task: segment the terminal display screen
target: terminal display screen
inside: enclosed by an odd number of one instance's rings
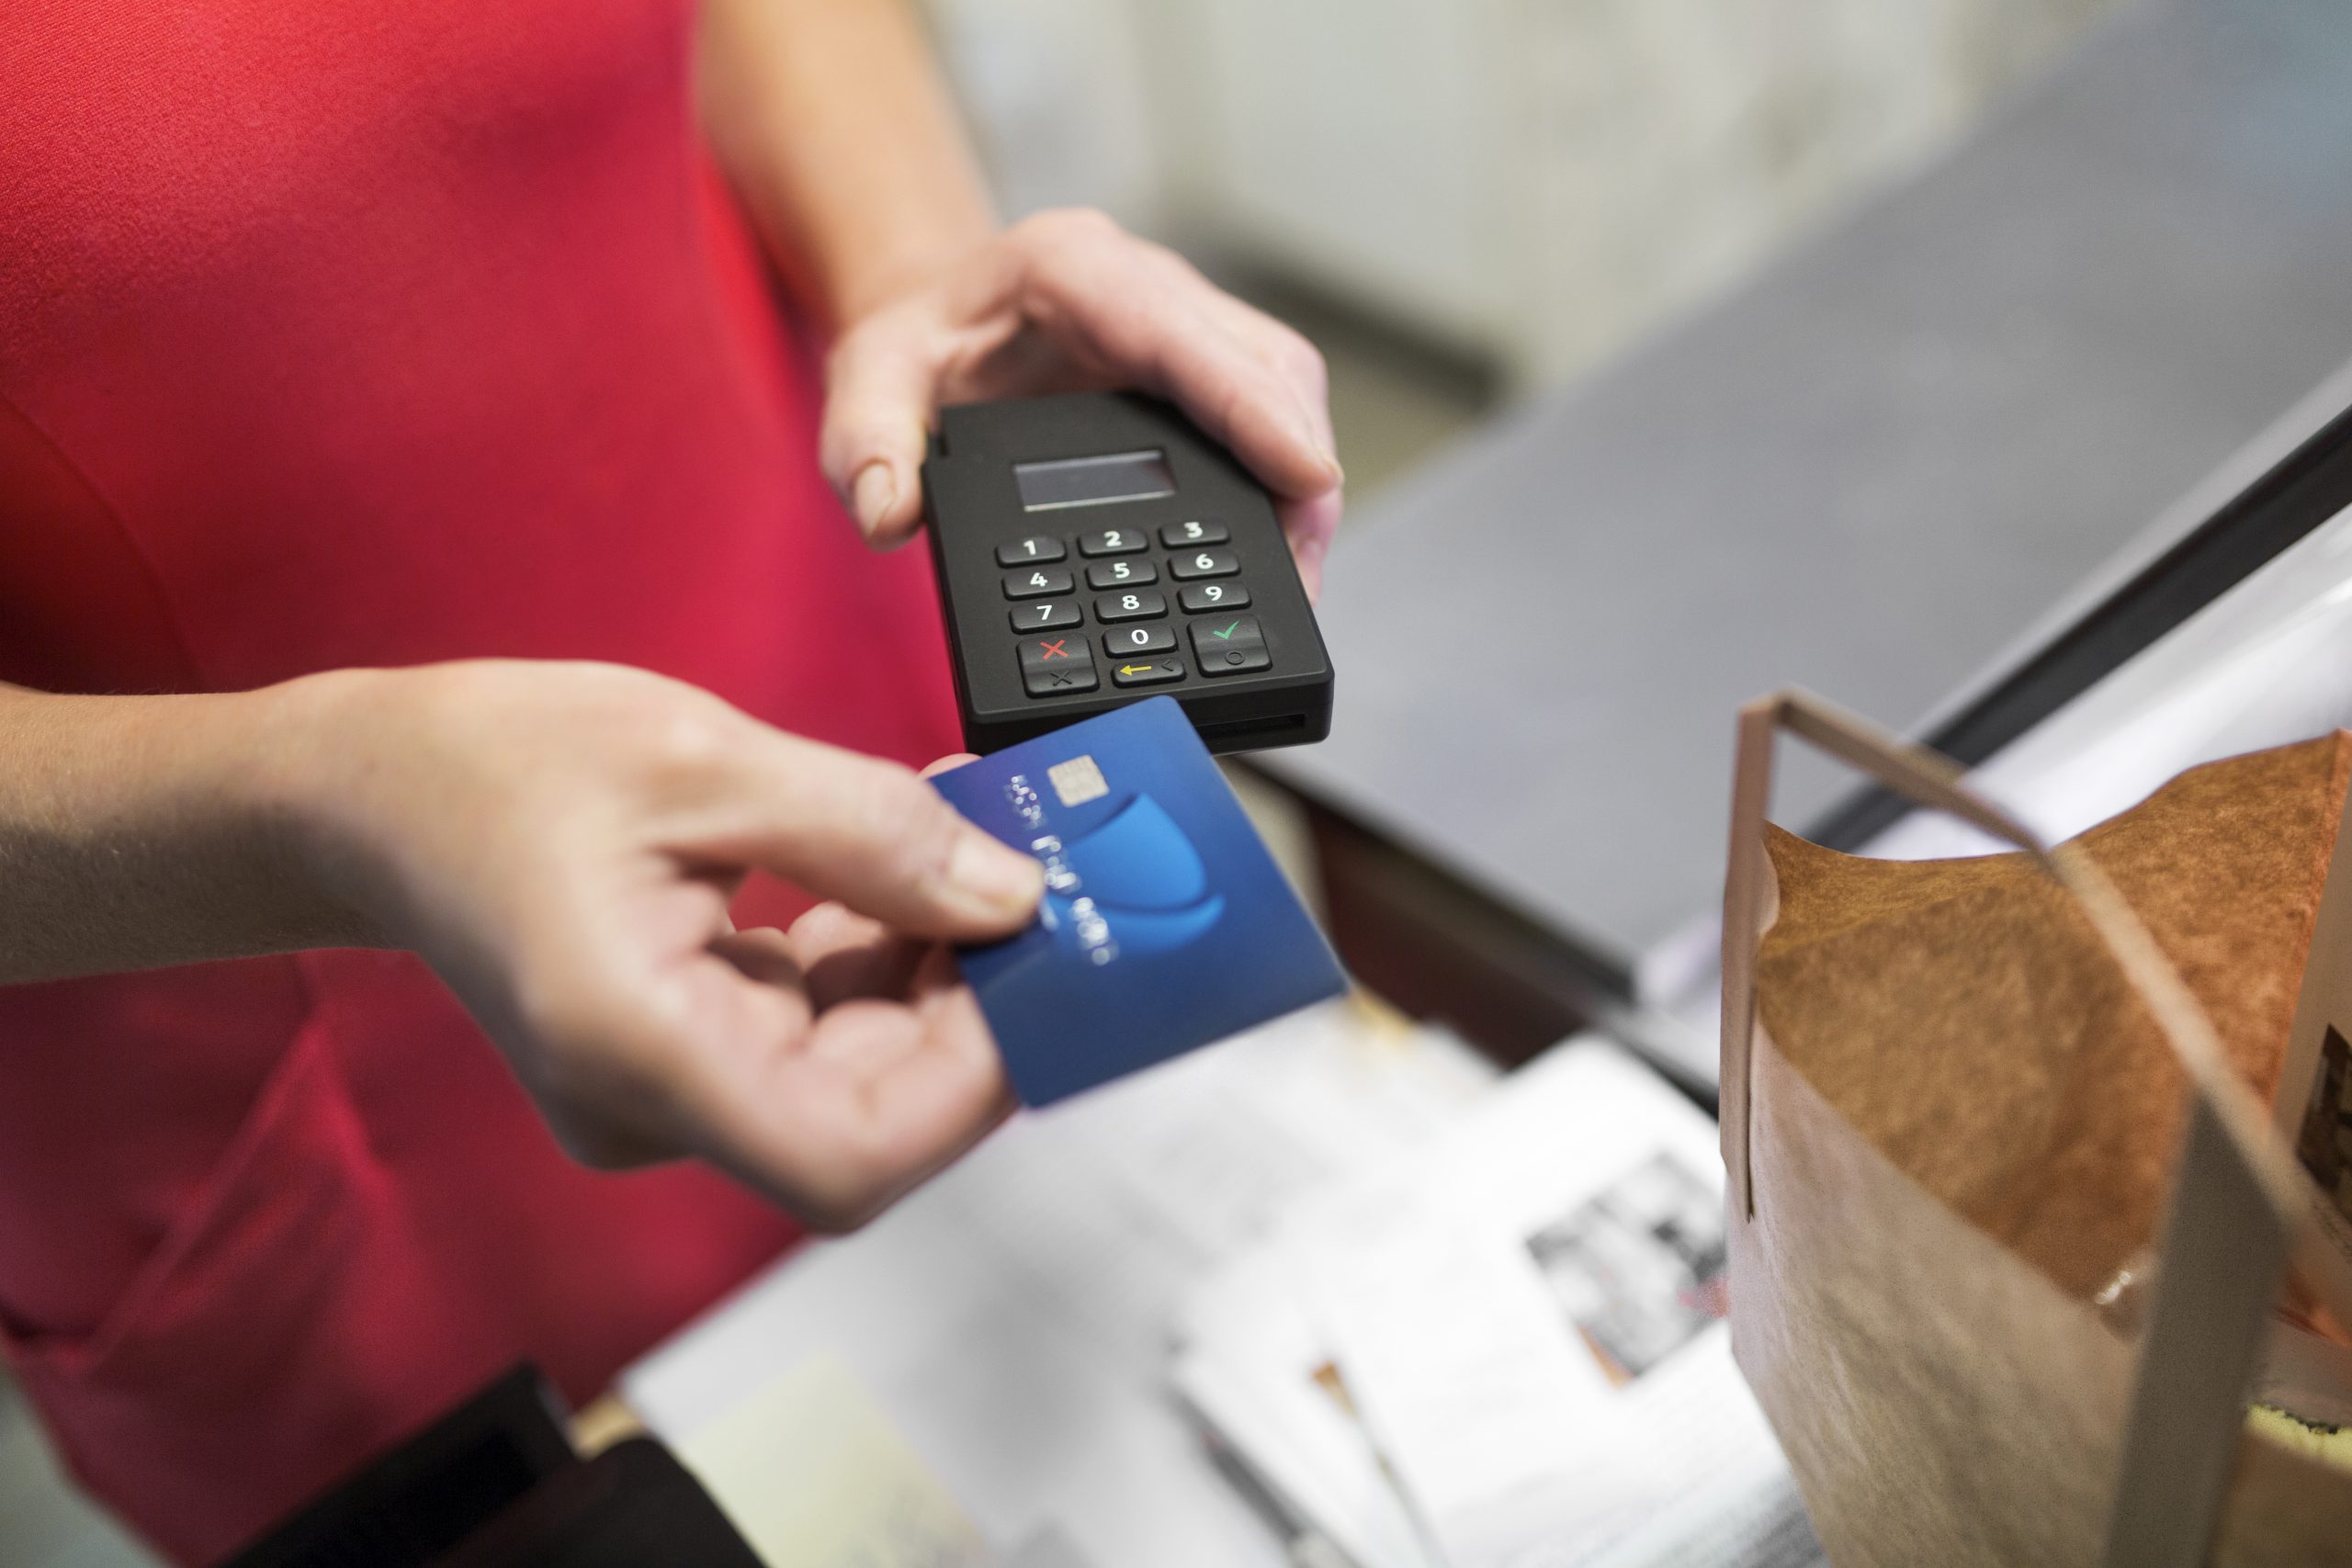
[[[1175,493],[1174,479],[1162,450],[1149,449],[1069,459],[1015,464],[1013,469],[1023,511],[1040,512],[1159,498]]]

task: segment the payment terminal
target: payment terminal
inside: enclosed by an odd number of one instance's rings
[[[950,407],[943,411],[922,472],[923,492],[966,745],[984,754],[1148,696],[1172,695],[1212,751],[1237,751],[1320,740],[1329,733],[1333,670],[1267,492],[1223,447],[1169,403],[1135,393],[1082,393]]]

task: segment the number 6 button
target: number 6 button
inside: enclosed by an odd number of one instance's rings
[[[1230,549],[1204,549],[1196,551],[1180,551],[1171,558],[1170,575],[1180,581],[1236,575],[1239,570],[1238,558]]]

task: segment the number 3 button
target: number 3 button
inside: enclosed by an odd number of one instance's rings
[[[1271,662],[1259,621],[1253,616],[1239,616],[1225,622],[1214,617],[1192,622],[1190,628],[1193,649],[1204,676],[1216,677],[1267,669]]]

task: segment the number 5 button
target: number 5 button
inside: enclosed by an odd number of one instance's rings
[[[1195,621],[1190,626],[1193,649],[1204,676],[1216,677],[1267,669],[1271,660],[1257,617],[1244,615],[1226,620],[1216,616]]]
[[[1238,557],[1229,549],[1204,549],[1194,551],[1180,551],[1172,556],[1170,568],[1171,576],[1180,581],[1236,575],[1239,570]]]

